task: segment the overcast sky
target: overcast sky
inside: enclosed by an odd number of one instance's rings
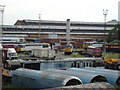
[[[72,21],[77,21],[94,22],[102,22],[104,21],[103,10],[104,9],[108,9],[107,21],[109,21],[113,19],[118,19],[118,1],[120,1],[120,0],[0,0],[0,4],[3,5],[5,5],[4,18],[4,22],[5,26],[7,24],[13,25],[17,20],[30,19],[38,20],[39,18],[39,14],[41,14],[41,20],[52,20],[67,21],[65,20],[70,19]]]

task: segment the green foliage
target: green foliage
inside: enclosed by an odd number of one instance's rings
[[[118,30],[114,28],[115,29],[110,30],[109,32],[107,41],[110,42],[115,41],[113,40],[118,40]]]
[[[120,90],[120,86],[115,86],[115,88],[116,90]]]
[[[116,40],[114,40],[110,42],[111,44],[120,43],[120,41]]]
[[[96,39],[97,42],[105,42],[101,39]]]
[[[107,42],[110,43],[120,43],[120,34],[119,36],[120,30],[120,24],[116,25],[114,29],[110,30],[108,35]]]

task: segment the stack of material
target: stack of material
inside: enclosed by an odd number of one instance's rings
[[[44,90],[116,90],[115,87],[108,83],[102,82],[98,82],[100,83],[93,83],[80,85],[70,86],[66,86],[58,88],[54,88],[46,89]]]

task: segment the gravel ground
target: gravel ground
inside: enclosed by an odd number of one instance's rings
[[[56,55],[56,59],[69,58],[72,56],[68,55],[64,55],[64,52],[58,52],[54,55]]]

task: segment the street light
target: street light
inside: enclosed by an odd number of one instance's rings
[[[106,10],[103,9],[104,21],[104,33],[106,30],[106,19],[108,12],[107,8]],[[105,48],[106,44],[106,38],[105,36],[104,44],[104,53],[106,53],[106,46]],[[105,35],[105,33],[103,34]]]
[[[106,10],[103,9],[104,21],[104,30],[106,30],[106,18],[107,16],[108,12],[107,8]]]

